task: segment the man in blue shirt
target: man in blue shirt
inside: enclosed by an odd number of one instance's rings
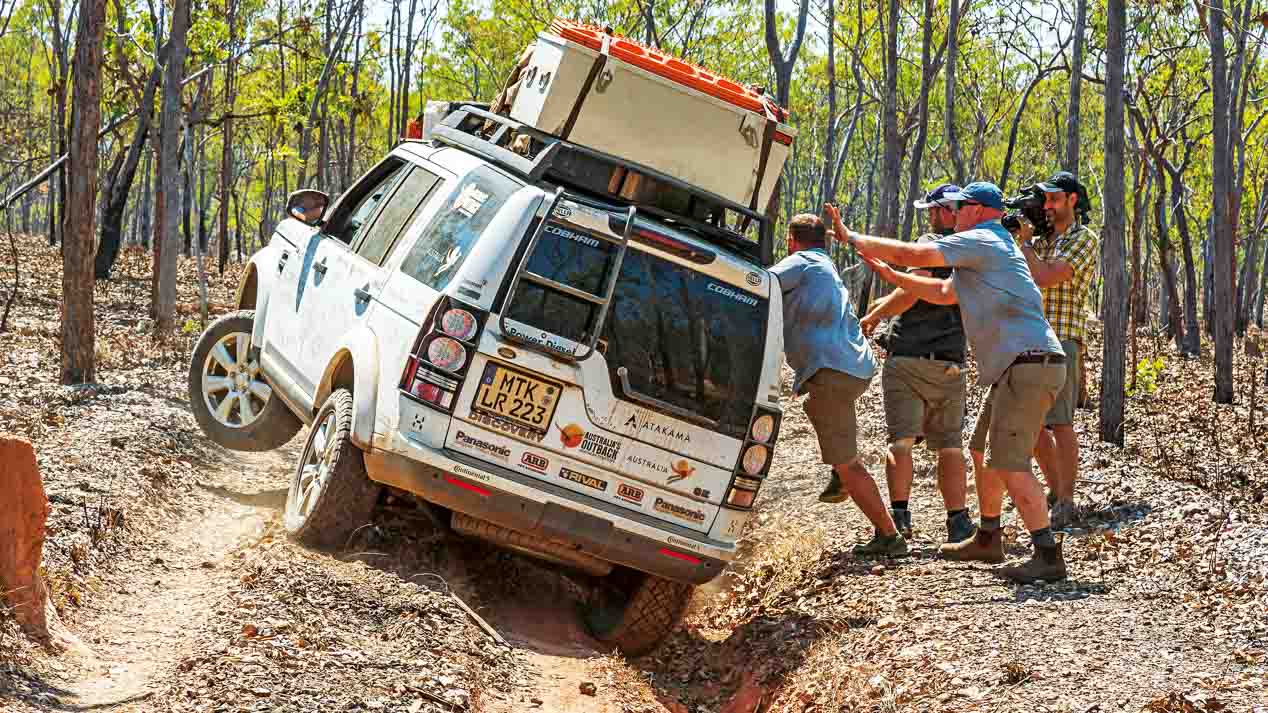
[[[834,209],[829,209],[838,236],[851,243],[880,277],[933,304],[960,304],[966,334],[978,363],[979,382],[992,385],[983,413],[987,453],[973,450],[981,519],[978,535],[963,542],[943,545],[941,551],[948,559],[1002,562],[1005,556],[1000,522],[1004,492],[1012,497],[1031,536],[1035,554],[1025,565],[1004,568],[1000,573],[1018,582],[1065,579],[1067,566],[1050,527],[1043,488],[1032,473],[1030,459],[1036,438],[1065,380],[1065,356],[1057,336],[1044,317],[1042,297],[1030,273],[1025,258],[999,220],[1003,213],[1003,195],[993,183],[977,182],[944,197],[956,203],[956,233],[928,242],[915,244],[851,233],[842,225]],[[953,267],[952,277],[943,279],[895,271],[886,262],[912,267]]]
[[[795,372],[794,392],[808,395],[804,408],[817,434],[823,462],[833,467],[829,483],[819,498],[821,502],[838,503],[852,497],[876,529],[872,541],[854,547],[856,556],[907,556],[907,542],[897,530],[874,481],[858,458],[856,401],[865,392],[877,366],[850,301],[849,294],[826,250],[826,229],[820,217],[803,213],[791,219],[788,237],[789,256],[770,269],[777,278],[782,292],[784,343],[787,360]]]

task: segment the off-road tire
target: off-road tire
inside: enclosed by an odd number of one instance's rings
[[[319,409],[292,477],[283,519],[287,533],[305,545],[320,548],[344,548],[358,528],[371,523],[381,487],[367,477],[362,451],[351,440],[353,416],[353,397],[347,389],[340,389],[333,392]],[[297,512],[299,484],[314,445],[318,431],[332,413],[335,424],[328,437],[333,440],[326,478],[307,517]]]
[[[303,425],[276,393],[271,396],[255,420],[246,426],[237,428],[221,423],[210,410],[205,398],[203,387],[204,368],[210,352],[225,336],[235,333],[251,334],[255,314],[253,310],[243,310],[224,315],[212,322],[200,336],[194,347],[188,372],[187,389],[192,412],[198,425],[212,441],[230,450],[256,452],[273,450],[289,442],[299,431]]]
[[[634,575],[624,603],[610,603],[605,607],[593,609],[585,613],[584,620],[592,635],[600,641],[616,645],[626,656],[637,657],[653,651],[678,623],[685,612],[695,589],[694,585],[686,584],[643,573],[617,572],[613,576],[623,574]]]

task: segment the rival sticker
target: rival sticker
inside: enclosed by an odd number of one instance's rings
[[[561,467],[559,473],[560,477],[587,487],[601,491],[606,491],[608,485],[607,481],[599,478],[575,471],[565,467]]]

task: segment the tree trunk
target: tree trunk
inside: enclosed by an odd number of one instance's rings
[[[175,325],[178,254],[180,240],[178,219],[181,213],[180,169],[180,135],[182,119],[181,91],[188,49],[186,39],[190,21],[190,0],[175,0],[171,15],[171,27],[168,43],[168,59],[165,72],[160,127],[159,173],[154,242],[155,258],[155,286],[152,308],[156,331],[160,334],[170,333]]]
[[[1077,0],[1071,67],[1071,79],[1069,97],[1069,106],[1066,116],[1066,151],[1063,168],[1077,176],[1079,171],[1081,82],[1084,48],[1084,37],[1086,33],[1087,0]]]
[[[1187,330],[1181,314],[1181,304],[1177,290],[1175,273],[1173,269],[1172,254],[1173,246],[1170,239],[1166,197],[1166,173],[1160,166],[1157,170],[1158,182],[1158,191],[1155,201],[1155,220],[1158,232],[1160,249],[1164,271],[1164,279],[1167,298],[1166,303],[1167,309],[1166,313],[1167,335],[1175,339],[1177,348],[1184,354],[1185,349]]]
[[[1234,310],[1233,280],[1235,264],[1236,213],[1233,174],[1233,152],[1230,117],[1234,96],[1230,91],[1224,39],[1225,10],[1223,0],[1210,0],[1207,29],[1211,49],[1212,71],[1212,137],[1213,141],[1212,194],[1213,203],[1211,233],[1213,260],[1215,375],[1214,399],[1216,403],[1232,403],[1234,396],[1233,367]]]
[[[935,69],[931,62],[932,29],[936,18],[933,0],[925,0],[921,60],[922,77],[918,101],[917,136],[910,161],[910,177],[907,195],[908,199],[920,194],[922,157],[928,134],[928,115],[929,95],[935,76]],[[909,241],[911,238],[915,209],[910,200],[900,200],[904,214],[901,236],[902,241]]]
[[[346,9],[347,16],[325,61],[310,103],[307,119],[302,125],[300,132],[299,161],[300,166],[297,178],[297,188],[304,188],[308,173],[308,158],[311,151],[312,127],[319,122],[319,110],[324,106],[324,97],[352,23],[359,11],[361,4],[360,0],[354,0],[353,6]],[[318,175],[324,175],[324,170],[319,166]]]
[[[835,140],[840,119],[837,115],[837,101],[835,59],[835,8],[836,0],[829,0],[826,4],[826,30],[827,38],[826,77],[828,101],[827,122],[827,129],[825,133],[819,196],[816,212],[821,209],[822,204],[834,201],[834,174]]]
[[[236,63],[232,57],[236,47],[236,17],[237,3],[233,0],[227,0],[228,43],[230,58],[226,64],[224,83],[225,105],[225,116],[222,128],[222,142],[219,195],[219,218],[218,237],[219,245],[217,267],[219,275],[223,275],[229,256],[228,227],[228,198],[230,187],[234,179],[232,173],[233,127],[232,115],[236,96]]]
[[[896,237],[898,224],[898,197],[901,167],[900,143],[898,125],[898,75],[899,69],[897,43],[899,28],[899,0],[887,0],[887,18],[884,23],[884,73],[883,104],[881,117],[882,129],[882,166],[879,205],[880,215],[877,234],[888,237]]]
[[[1105,223],[1102,236],[1102,258],[1105,294],[1103,362],[1100,395],[1100,437],[1102,441],[1123,445],[1127,310],[1125,274],[1124,125],[1124,105],[1122,99],[1126,45],[1126,19],[1125,0],[1108,0],[1106,45],[1107,49],[1105,103],[1105,176],[1103,189]]]
[[[101,119],[101,70],[106,0],[85,0],[80,11],[74,62],[74,112],[70,142],[70,169],[63,235],[63,295],[61,303],[61,384],[91,383],[95,381],[95,332],[93,306],[94,286],[94,265],[99,150],[97,134]]]
[[[950,16],[948,30],[947,60],[945,82],[945,110],[944,129],[954,171],[954,182],[958,185],[963,185],[966,175],[965,165],[956,129],[955,112],[955,98],[959,24],[961,12],[959,0],[950,0]]]
[[[152,71],[146,85],[138,114],[136,131],[128,148],[125,160],[118,176],[111,184],[106,196],[106,207],[103,218],[100,241],[95,263],[95,275],[98,280],[109,279],[122,241],[122,225],[124,212],[147,141],[152,121],[154,97],[162,77],[162,66],[164,53],[160,52],[157,66]]]

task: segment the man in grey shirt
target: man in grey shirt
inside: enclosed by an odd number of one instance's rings
[[[949,559],[1003,562],[1004,554],[1000,517],[1005,490],[1013,498],[1036,548],[1030,562],[1001,570],[1002,575],[1019,582],[1065,579],[1067,571],[1060,547],[1050,529],[1043,488],[1030,470],[1030,460],[1036,437],[1065,380],[1065,356],[1056,335],[1044,317],[1042,297],[1029,272],[1026,260],[998,219],[1003,213],[1003,195],[993,183],[977,182],[944,197],[956,202],[956,233],[928,242],[914,244],[850,233],[831,209],[837,234],[853,245],[880,277],[934,304],[960,304],[966,334],[978,363],[979,383],[990,384],[987,453],[973,452],[981,518],[979,533],[971,540],[943,545],[941,551]],[[896,272],[886,262],[912,267],[953,267],[952,277],[944,279]]]
[[[819,216],[801,213],[790,220],[788,239],[789,255],[769,270],[777,277],[782,292],[784,343],[787,360],[795,372],[794,392],[810,394],[804,408],[816,431],[823,462],[833,467],[829,483],[819,498],[821,502],[838,503],[852,497],[876,529],[872,541],[854,547],[857,556],[904,556],[909,553],[905,539],[897,530],[876,485],[858,458],[856,400],[865,392],[877,366],[850,301],[849,294],[826,250],[826,229]]]

